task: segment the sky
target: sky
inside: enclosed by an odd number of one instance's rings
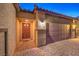
[[[79,17],[79,3],[37,3],[37,6],[41,8],[47,9],[47,10],[55,12],[69,16],[74,17]],[[32,11],[34,8],[34,3],[20,3],[19,6],[23,9],[24,9]]]

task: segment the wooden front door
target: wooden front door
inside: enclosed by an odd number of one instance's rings
[[[22,39],[25,40],[29,40],[31,37],[31,24],[29,23],[22,23]]]

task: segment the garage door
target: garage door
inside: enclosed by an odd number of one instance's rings
[[[46,31],[46,41],[47,45],[49,43],[55,42],[66,39],[70,38],[70,25],[69,24],[65,24],[53,23],[47,23],[47,24],[46,28],[47,26]]]

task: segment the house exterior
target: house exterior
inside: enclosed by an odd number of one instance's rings
[[[23,10],[20,8],[18,4],[12,4],[8,3],[10,4],[6,3],[8,4],[0,4],[0,15],[1,13],[0,18],[0,40],[1,38],[0,42],[1,46],[0,46],[1,48],[0,55],[5,55],[6,52],[6,55],[13,55],[14,53],[14,52],[25,49],[30,48],[38,47],[42,46],[55,42],[67,39],[74,38],[78,37],[79,36],[78,31],[79,30],[78,27],[79,24],[78,23],[79,21],[75,18],[67,16],[54,12],[49,11],[42,8],[39,8],[39,7],[35,5],[35,7],[33,11]],[[4,43],[1,43],[2,42]],[[2,51],[4,52],[1,52]]]

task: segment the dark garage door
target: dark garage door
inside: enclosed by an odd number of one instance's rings
[[[49,43],[55,42],[66,39],[70,38],[70,25],[69,24],[65,24],[53,23],[47,23],[46,30],[46,41],[47,45]]]

